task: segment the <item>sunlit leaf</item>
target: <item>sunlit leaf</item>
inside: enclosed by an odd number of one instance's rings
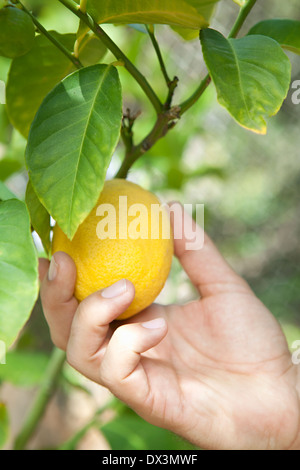
[[[116,68],[110,65],[95,65],[75,72],[62,81],[45,99],[36,116],[30,131],[26,155],[26,159],[32,185],[42,204],[65,232],[69,238],[73,237],[80,223],[85,219],[96,203],[104,183],[108,166],[112,155],[119,138],[122,115],[122,105],[121,86]]]
[[[201,28],[208,25],[214,7],[218,0],[133,0],[129,2],[125,2],[120,0],[105,0],[100,2],[99,0],[88,0],[87,6],[87,10],[98,23],[131,24],[131,23],[154,24],[166,24],[199,30]]]
[[[0,340],[4,341],[7,348],[13,343],[21,329],[29,317],[30,314],[38,295],[38,284],[37,257],[32,237],[31,236],[29,215],[24,203],[15,199],[0,202]]]

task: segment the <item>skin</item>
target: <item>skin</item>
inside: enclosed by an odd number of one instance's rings
[[[269,311],[254,294],[248,284],[232,270],[207,235],[204,234],[204,247],[195,251],[186,251],[186,239],[175,240],[175,254],[199,293],[199,299],[184,305],[161,306],[154,304],[127,322],[114,321],[134,299],[134,287],[129,281],[123,282],[124,292],[113,298],[104,298],[104,292],[96,292],[79,305],[73,295],[76,278],[76,268],[71,258],[63,252],[55,253],[49,272],[49,261],[40,259],[41,297],[54,345],[67,351],[68,362],[86,377],[108,388],[113,394],[126,403],[148,422],[170,430],[203,449],[300,449],[300,366],[293,365],[286,341],[280,326]],[[203,235],[202,229],[194,224],[194,229]],[[185,213],[182,219],[189,219]]]

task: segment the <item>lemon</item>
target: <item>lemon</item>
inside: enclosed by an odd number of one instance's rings
[[[168,213],[154,194],[129,181],[121,179],[115,179],[106,182],[97,204],[86,219],[79,227],[71,242],[56,223],[53,232],[52,253],[59,251],[64,251],[72,257],[77,267],[77,277],[75,293],[76,298],[81,301],[94,292],[105,288],[122,279],[127,279],[135,285],[135,298],[131,305],[118,319],[128,318],[143,310],[153,302],[161,291],[166,281],[170,271],[173,254],[173,240]]]
[[[35,27],[30,17],[23,11],[15,7],[10,6],[0,9],[0,55],[10,58],[15,58],[26,54],[33,47],[35,35]]]

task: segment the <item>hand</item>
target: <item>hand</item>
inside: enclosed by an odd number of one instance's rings
[[[299,367],[293,366],[285,338],[279,325],[272,315],[253,293],[247,283],[229,267],[206,234],[204,246],[200,251],[185,251],[185,240],[175,240],[175,253],[200,295],[200,299],[182,306],[162,306],[154,304],[125,323],[113,321],[125,310],[134,298],[134,286],[128,281],[121,281],[109,288],[91,295],[79,305],[73,295],[77,269],[70,257],[64,253],[55,253],[50,266],[47,260],[40,261],[41,298],[53,341],[58,347],[66,350],[68,362],[77,370],[92,380],[108,388],[112,393],[125,402],[147,421],[170,430],[203,449],[300,449],[300,378]]]

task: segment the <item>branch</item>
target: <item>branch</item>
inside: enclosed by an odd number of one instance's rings
[[[71,11],[88,26],[90,30],[94,32],[94,33],[113,54],[116,58],[118,60],[124,63],[124,66],[137,82],[143,90],[146,95],[149,99],[157,113],[157,114],[161,112],[163,106],[160,100],[144,76],[114,42],[90,15],[81,11],[79,6],[72,0],[59,0],[63,5]]]
[[[117,174],[116,173],[116,178],[126,178],[130,169],[135,162],[143,155],[152,148],[155,143],[161,138],[165,136],[168,131],[175,126],[177,121],[180,117],[180,109],[176,106],[168,110],[159,114],[156,121],[154,126],[147,136],[137,145],[126,146],[126,152],[124,160]]]
[[[154,28],[152,24],[151,26],[147,25],[146,28],[151,41],[157,56],[160,66],[162,72],[168,87],[170,86],[171,80],[168,75],[164,61],[162,55],[159,45],[157,41],[154,32]]]

